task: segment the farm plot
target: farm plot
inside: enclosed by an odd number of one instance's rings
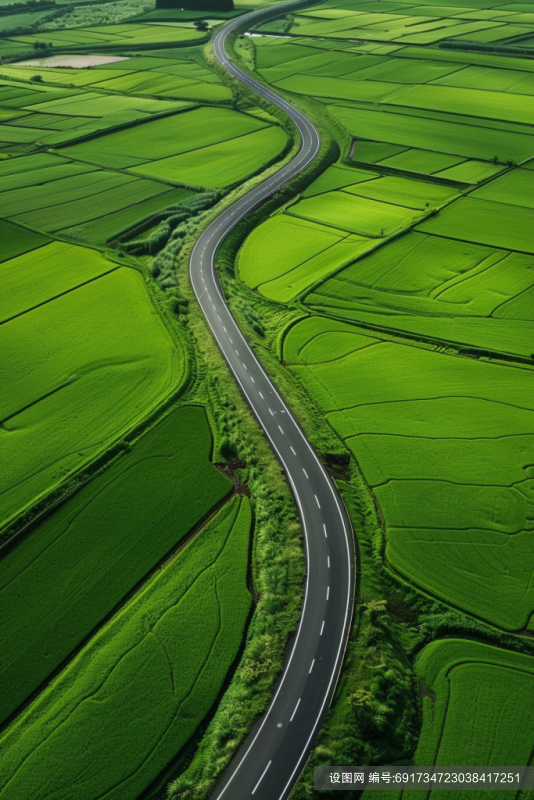
[[[130,207],[136,203],[160,196],[161,208],[170,205],[165,196],[172,193],[171,187],[159,182],[141,179],[134,176],[93,167],[67,164],[63,168],[51,168],[51,172],[74,172],[66,177],[40,183],[40,174],[45,170],[38,170],[32,174],[24,173],[26,186],[11,189],[2,193],[0,200],[0,214],[15,222],[49,232],[59,231],[63,228],[84,223]],[[139,218],[134,210],[132,214],[132,222]],[[11,180],[16,185],[18,179],[16,175]]]
[[[319,347],[307,351],[299,332],[300,323],[290,329],[284,344],[284,354],[298,353],[298,361],[291,366],[338,434],[343,438],[355,456],[382,509],[386,524],[386,557],[393,568],[427,592],[486,621],[509,630],[522,630],[534,608],[534,596],[530,581],[531,569],[527,554],[532,545],[534,522],[530,511],[534,489],[528,438],[534,430],[534,411],[530,371],[457,357],[411,346],[375,341],[381,334],[366,337],[366,332],[347,324],[344,331],[335,323],[331,361],[316,360]],[[345,335],[340,355],[336,351],[342,333],[359,334],[350,353]],[[320,350],[330,352],[329,336],[323,328]],[[297,347],[291,344],[297,335]],[[310,341],[317,335],[311,330]]]
[[[28,231],[4,220],[0,220],[0,261],[4,261],[13,258],[43,245],[49,240],[45,237],[32,231]]]
[[[383,239],[400,228],[408,226],[424,217],[430,209],[448,202],[456,194],[456,190],[436,184],[395,177],[379,177],[376,173],[333,166],[321,175],[303,194],[303,198],[260,226],[250,235],[239,256],[239,273],[247,284],[269,298],[284,302],[294,299],[312,285],[345,267],[376,245],[375,239]]]
[[[251,601],[246,582],[251,515],[248,500],[235,498],[173,561],[165,566],[95,637],[4,734],[1,800],[30,795],[64,800],[75,795],[94,800],[104,795],[115,800],[133,800],[143,792],[190,738],[215,701],[240,646]]]
[[[55,48],[76,46],[81,52],[89,50],[96,45],[106,45],[117,49],[124,48],[127,52],[129,48],[141,44],[159,43],[168,42],[169,44],[187,41],[193,42],[205,38],[205,33],[198,31],[193,27],[181,27],[177,25],[145,24],[127,23],[97,27],[66,30],[53,30],[45,32],[47,40]],[[33,47],[34,43],[40,40],[42,34],[13,37],[8,41],[27,44]]]
[[[109,613],[120,601],[230,490],[232,483],[209,463],[211,436],[204,411],[200,407],[186,406],[175,411],[147,434],[127,453],[39,524],[24,540],[3,559],[0,566],[0,607],[4,624],[1,665],[2,683],[10,688],[1,695],[0,719],[4,720],[40,685]]]
[[[510,160],[517,162],[534,155],[534,137],[530,132],[520,133],[477,126],[398,113],[393,114],[383,110],[359,109],[330,105],[329,110],[354,136],[397,145],[434,150],[442,153],[461,156],[467,158],[492,161],[496,157],[502,164]]]
[[[249,287],[255,288],[266,297],[283,302],[291,300],[327,273],[348,263],[369,246],[369,240],[333,228],[280,214],[258,226],[247,239],[239,255],[238,267],[240,276]]]
[[[112,262],[96,251],[59,242],[53,242],[3,262],[0,266],[0,322],[4,322],[53,299],[118,268],[118,264]],[[67,271],[64,266],[69,263],[73,265],[72,269]],[[16,228],[17,232],[23,229]]]
[[[531,657],[475,642],[455,639],[432,642],[422,651],[416,663],[416,674],[427,693],[423,700],[423,726],[414,760],[414,764],[443,766],[458,763],[469,765],[514,765],[518,763],[528,763],[534,744],[531,727],[528,722],[528,710],[534,701],[534,661]],[[477,798],[498,797],[502,792],[493,792],[486,790],[472,791],[468,794]],[[405,800],[415,800],[417,793],[408,791],[403,793]],[[473,711],[468,714],[464,713],[467,706]]]
[[[0,326],[0,346],[3,352],[2,379],[11,391],[3,396],[0,409],[4,438],[0,487],[3,494],[3,520],[15,514],[108,447],[113,440],[143,417],[167,395],[178,388],[185,375],[185,356],[181,346],[174,342],[154,310],[140,273],[123,267],[40,305]],[[65,273],[77,271],[68,251],[60,256]],[[49,273],[52,264],[45,262],[42,271]]]
[[[116,167],[118,156],[122,167],[132,167],[153,160],[159,160],[216,144],[266,128],[268,124],[256,118],[228,109],[218,109],[200,108],[169,117],[162,118],[65,148],[61,152],[76,158],[80,158],[107,167]]]
[[[106,130],[147,119],[154,115],[176,111],[191,106],[187,101],[158,100],[151,98],[122,96],[79,90],[62,90],[40,87],[41,91],[28,91],[27,85],[22,89],[6,86],[0,88],[0,105],[13,110],[18,115],[0,126],[0,141],[8,143],[42,143],[48,146],[59,145]],[[118,168],[122,165],[118,157],[113,166]]]
[[[186,153],[159,160],[155,160],[131,169],[132,172],[152,178],[169,180],[214,189],[224,189],[243,180],[265,166],[280,154],[287,142],[286,132],[279,126],[269,126],[249,134],[234,137],[220,143],[193,149]]]
[[[337,272],[306,296],[305,303],[314,310],[400,332],[404,331],[433,339],[456,342],[529,357],[532,347],[532,326],[524,321],[532,319],[532,312],[522,298],[532,290],[534,281],[532,256],[468,242],[442,238],[417,232],[411,232],[377,249]]]

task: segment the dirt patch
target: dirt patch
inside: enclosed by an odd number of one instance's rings
[[[419,679],[419,689],[421,698],[428,697],[432,703],[436,703],[436,695],[427,688],[424,679]]]
[[[13,66],[19,66],[53,68],[59,67],[80,69],[128,60],[128,57],[91,54],[85,55],[59,55],[22,61],[14,63]]]

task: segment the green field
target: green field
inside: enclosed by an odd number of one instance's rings
[[[94,800],[105,795],[116,800],[137,798],[185,745],[215,701],[240,646],[251,602],[246,582],[251,514],[248,500],[235,498],[173,559],[137,592],[3,734],[0,797],[7,799],[26,795],[68,800],[75,795]]]
[[[229,109],[217,109],[201,108],[156,120],[63,149],[62,154],[99,164],[104,167],[113,167],[116,163],[115,158],[120,155],[122,165],[132,167],[149,160],[166,158],[232,139],[267,127],[266,123],[255,118]],[[131,159],[129,165],[125,159]]]
[[[256,172],[281,153],[287,141],[286,133],[279,127],[270,126],[249,134],[233,137],[226,141],[209,146],[197,147],[186,153],[154,161],[132,168],[132,172],[154,178],[202,186],[213,189],[224,189]]]
[[[122,455],[112,467],[89,483],[43,522],[0,562],[0,604],[6,623],[2,640],[2,680],[9,690],[3,693],[0,718],[4,719],[34,691],[166,553],[180,541],[231,488],[231,482],[210,464],[211,436],[203,409],[187,406],[174,412],[142,438],[129,453]]]
[[[416,663],[417,677],[424,682],[425,691],[432,693],[423,699],[423,726],[414,764],[446,766],[459,763],[463,765],[514,766],[518,763],[528,763],[534,744],[529,718],[529,709],[534,701],[533,686],[534,658],[478,643],[455,639],[431,643],[421,653]],[[486,785],[485,790],[468,792],[470,797],[499,797],[500,792],[490,793]],[[416,798],[419,793],[404,792],[402,797]],[[471,712],[465,713],[468,706]]]
[[[319,346],[313,324],[302,322],[290,329],[284,344],[285,360],[299,359],[290,367],[304,383],[318,407],[355,456],[379,502],[386,521],[387,559],[393,568],[427,592],[505,629],[518,630],[526,625],[534,607],[527,553],[532,537],[529,505],[533,483],[529,469],[529,441],[534,425],[530,372],[515,368],[477,362],[367,337],[362,330],[333,323],[333,332],[328,334],[328,323],[323,320]],[[298,330],[307,324],[308,345]]]
[[[1,326],[2,380],[11,387],[9,394],[4,394],[1,411],[3,430],[9,432],[2,453],[3,520],[18,511],[106,448],[117,435],[134,424],[182,382],[186,368],[184,351],[171,338],[148,297],[142,276],[137,271],[121,267],[47,302],[48,286],[41,276],[42,298],[35,287],[32,304],[43,303]],[[70,258],[78,251],[59,247],[58,263],[43,261],[33,269],[33,275],[53,270],[59,284],[62,269],[66,274],[76,268]],[[9,316],[21,309],[19,298],[11,310],[8,303],[3,312]],[[31,269],[32,259],[25,259],[26,267]],[[26,269],[18,273],[23,282]]]

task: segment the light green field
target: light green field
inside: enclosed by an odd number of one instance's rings
[[[127,48],[140,44],[147,44],[151,43],[193,41],[204,38],[205,34],[198,31],[193,27],[186,27],[158,25],[120,24],[98,27],[68,30],[46,31],[46,40],[55,47],[80,46],[80,50],[90,50],[90,46],[99,43],[120,46]],[[13,37],[12,41],[26,43],[32,46],[35,41],[40,41],[39,34]]]
[[[335,189],[346,187],[362,181],[367,181],[379,176],[375,173],[369,172],[338,166],[332,166],[327,169],[302,192],[302,197],[311,197]]]
[[[385,99],[384,102],[396,105],[460,114],[488,119],[497,119],[517,122],[530,125],[534,124],[534,113],[531,109],[532,103],[528,96],[489,92],[482,90],[440,86],[417,86],[405,91],[398,97]]]
[[[350,232],[371,237],[383,237],[392,233],[397,229],[415,221],[419,215],[409,209],[381,202],[361,198],[344,191],[335,191],[318,196],[305,199],[290,207],[286,213],[312,221],[321,223]]]
[[[116,155],[121,156],[124,166],[134,166],[146,160],[161,159],[218,143],[265,128],[267,124],[257,119],[229,109],[200,108],[173,116],[151,121],[145,124],[103,136],[63,149],[62,153],[106,166],[112,167],[116,166]],[[123,160],[132,159],[129,165]]]
[[[240,136],[221,143],[195,149],[189,152],[163,159],[149,162],[140,166],[132,168],[133,172],[153,178],[157,178],[215,189],[223,189],[245,178],[260,169],[281,152],[287,141],[287,137],[282,128],[273,126],[244,136]]]
[[[10,388],[0,404],[3,429],[6,433],[2,455],[3,520],[10,517],[107,447],[122,432],[143,417],[167,395],[178,387],[184,376],[185,356],[181,348],[173,342],[147,295],[142,276],[133,270],[121,268],[65,294],[1,326],[2,379]],[[68,260],[63,262],[65,270],[76,269]]]
[[[212,441],[204,410],[187,405],[175,411],[147,434],[126,454],[43,521],[0,563],[0,606],[6,622],[2,639],[1,679],[9,690],[3,693],[0,708],[0,719],[4,719],[27,698],[145,576],[232,488],[232,483],[208,462]]]
[[[100,252],[59,242],[52,242],[27,253],[3,262],[0,266],[0,322],[5,321],[53,299],[118,268],[117,264],[106,259]]]
[[[344,333],[338,322],[332,333],[322,332],[319,349],[334,356],[326,362],[316,345],[308,349],[299,330],[302,322],[291,328],[285,340],[284,353],[299,352],[299,362],[290,367],[305,384],[319,409],[353,452],[368,481],[372,484],[386,522],[386,557],[393,568],[429,593],[507,630],[518,630],[525,626],[534,608],[534,594],[529,587],[531,571],[526,554],[532,540],[532,526],[527,509],[533,491],[527,438],[534,431],[534,418],[530,376],[528,371],[449,356],[415,347],[379,342],[348,325]],[[352,352],[348,335],[358,333]],[[311,328],[308,340],[316,342],[317,332]]]
[[[515,206],[534,209],[534,175],[532,171],[520,169],[514,169],[502,177],[492,181],[485,186],[477,190],[472,194],[476,198],[509,204]]]
[[[74,795],[92,800],[105,796],[117,800],[134,800],[144,791],[184,746],[215,702],[241,643],[251,601],[246,582],[251,514],[248,500],[235,498],[184,550],[153,577],[92,639],[76,658],[61,672],[3,735],[0,797],[4,800],[26,796],[52,797],[56,800],[66,800]]]
[[[399,169],[431,175],[442,170],[452,167],[463,162],[460,157],[416,149],[414,148],[381,160],[382,164]]]
[[[448,766],[455,764],[469,765],[512,766],[529,762],[534,742],[528,719],[529,709],[534,701],[534,661],[531,657],[475,642],[457,639],[449,639],[430,643],[421,653],[416,663],[416,675],[430,694],[423,697],[423,725],[414,761],[416,765]],[[469,798],[498,798],[503,792],[490,792],[487,783],[478,790],[469,790]],[[406,800],[415,800],[420,793],[407,791],[402,794]]]
[[[405,178],[388,176],[379,179],[345,188],[346,191],[359,196],[416,210],[423,210],[429,207],[439,207],[457,194],[456,190],[449,187],[421,181],[410,180]]]
[[[239,276],[250,288],[255,288],[259,285],[279,277],[315,255],[331,247],[342,239],[345,234],[335,229],[290,217],[282,214],[274,216],[255,228],[245,242],[239,254],[238,261]]]
[[[467,197],[460,199],[434,217],[418,225],[417,230],[459,240],[468,241],[490,246],[509,249],[525,253],[534,254],[534,233],[531,225],[532,211],[526,208],[498,202]]]
[[[488,128],[484,128],[483,132],[475,125],[468,125],[388,112],[384,110],[353,109],[340,106],[329,106],[329,111],[355,136],[377,140],[388,143],[436,151],[468,158],[493,160],[496,155],[502,163],[510,159],[517,162],[534,154],[534,138],[530,132],[516,133]]]
[[[301,75],[296,75],[280,81],[276,84],[280,89],[301,94],[337,99],[356,100],[367,102],[378,102],[390,97],[400,90],[396,84],[376,81],[368,81],[347,80],[343,78],[335,78]]]

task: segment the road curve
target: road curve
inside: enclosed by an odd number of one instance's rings
[[[286,658],[285,666],[269,708],[256,725],[225,773],[213,795],[213,800],[280,800],[288,796],[307,760],[314,737],[323,721],[333,695],[341,667],[349,633],[353,606],[353,541],[349,518],[333,483],[286,405],[243,336],[227,306],[214,270],[214,257],[223,239],[244,216],[312,162],[320,149],[320,136],[313,124],[301,112],[268,88],[257,82],[230,61],[225,50],[226,37],[236,28],[299,6],[303,2],[291,2],[266,11],[253,12],[233,20],[215,35],[214,53],[221,65],[247,86],[284,110],[297,125],[301,136],[301,149],[291,161],[220,214],[200,236],[191,254],[190,277],[195,294],[218,345],[246,399],[268,438],[289,480],[300,512],[307,563],[305,594],[299,627]]]

